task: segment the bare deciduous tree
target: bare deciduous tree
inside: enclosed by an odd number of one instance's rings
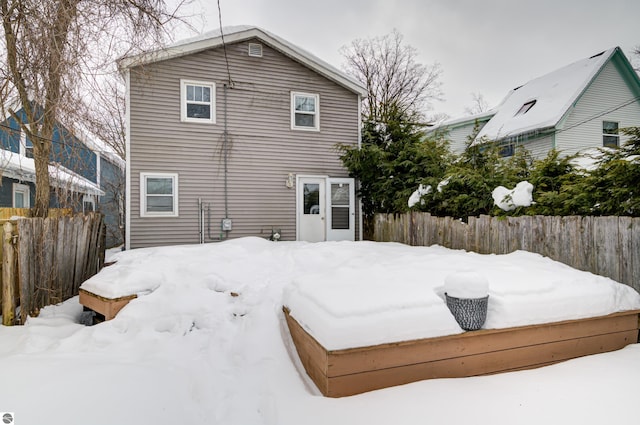
[[[151,44],[163,42],[165,25],[176,19],[176,9],[169,9],[164,0],[0,0],[0,10],[4,37],[0,42],[5,52],[0,54],[0,61],[3,83],[0,87],[0,104],[8,107],[5,112],[14,116],[32,143],[36,173],[36,193],[33,215],[47,216],[50,197],[50,188],[48,168],[52,141],[57,123],[64,122],[68,125],[82,120],[87,104],[91,105],[95,99],[97,83],[118,55],[143,50]],[[16,114],[18,106],[24,109],[25,119],[18,119]]]
[[[484,97],[481,93],[472,93],[472,100],[473,100],[472,104],[464,108],[465,112],[470,115],[475,115],[484,112],[488,111],[490,108],[488,103]]]
[[[416,121],[422,119],[434,100],[439,100],[442,94],[439,79],[442,72],[439,64],[425,65],[416,62],[417,50],[411,46],[403,44],[403,36],[396,29],[390,34],[375,38],[354,40],[351,44],[342,48],[341,53],[346,59],[345,71],[366,85],[368,98],[362,100],[364,120],[387,123],[391,120],[403,120]]]

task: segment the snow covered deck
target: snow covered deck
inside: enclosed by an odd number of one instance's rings
[[[105,297],[81,288],[79,291],[79,303],[85,307],[105,317],[104,320],[110,320],[114,318],[120,310],[126,306],[131,300],[136,298],[138,295],[132,295],[110,298]]]
[[[590,318],[500,329],[489,329],[452,335],[383,344],[349,349],[327,350],[317,341],[289,314],[289,310],[285,306],[284,311],[289,330],[301,361],[306,371],[323,395],[331,397],[342,397],[426,379],[466,377],[535,368],[582,356],[613,351],[639,341],[639,328],[640,310],[633,310]]]

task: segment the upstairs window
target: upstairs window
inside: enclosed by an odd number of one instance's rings
[[[522,105],[522,106],[517,112],[515,115],[521,115],[526,113],[536,104],[536,100],[532,100]]]
[[[188,122],[215,123],[215,83],[211,82],[202,82],[185,80],[181,80],[181,121]]]
[[[20,155],[25,156],[29,158],[33,158],[34,157],[33,150],[33,144],[31,140],[26,137],[26,133],[23,131],[21,131],[20,136],[20,149],[19,153]]]
[[[603,147],[619,147],[619,139],[618,122],[608,121],[603,121]]]
[[[319,96],[315,94],[297,93],[293,92],[291,96],[291,129],[317,131],[319,130]]]

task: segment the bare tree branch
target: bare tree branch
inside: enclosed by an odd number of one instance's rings
[[[13,105],[24,110],[24,119],[13,114],[33,144],[36,169],[36,200],[33,213],[41,217],[47,214],[50,196],[48,167],[54,130],[59,122],[63,122],[72,130],[76,123],[84,122],[85,126],[90,115],[87,110],[110,110],[103,105],[110,105],[111,112],[123,116],[121,103],[111,85],[104,82],[116,76],[115,58],[140,52],[163,43],[169,36],[170,25],[181,20],[177,10],[189,0],[181,0],[176,8],[169,8],[165,0],[0,0],[0,10],[4,35],[0,41],[6,49],[0,51],[0,72],[3,78],[0,88],[0,103],[4,112],[12,113],[8,108]],[[123,124],[120,118],[113,120],[109,114],[104,114],[103,127],[113,129],[102,134],[110,136],[113,145],[120,146],[122,131],[114,128]],[[116,149],[122,155],[124,149]]]
[[[403,36],[395,30],[390,34],[377,38],[355,40],[348,46],[342,47],[341,52],[346,60],[345,68],[348,73],[366,85],[368,96],[363,102],[363,113],[367,121],[384,122],[399,118],[416,121],[422,119],[434,100],[439,100],[442,95],[439,79],[442,73],[440,65],[436,63],[426,66],[416,62],[417,50],[411,46],[403,45]]]

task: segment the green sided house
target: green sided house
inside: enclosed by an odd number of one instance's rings
[[[304,241],[355,240],[360,238],[360,215],[355,198],[355,184],[340,161],[336,144],[358,145],[360,138],[360,99],[367,93],[361,84],[306,51],[261,28],[242,26],[206,34],[156,51],[121,59],[119,64],[127,83],[127,169],[126,248],[209,242],[248,236]]]
[[[542,158],[553,148],[565,155],[571,155],[591,148],[619,146],[625,142],[625,136],[619,133],[620,128],[640,126],[640,79],[620,48],[615,47],[578,61],[528,82],[510,91],[498,106],[482,114],[448,121],[431,131],[447,131],[452,150],[457,153],[464,151],[468,139],[474,132],[474,127],[479,130],[473,143],[498,142],[505,157],[512,155],[517,146],[523,146],[537,158]]]

